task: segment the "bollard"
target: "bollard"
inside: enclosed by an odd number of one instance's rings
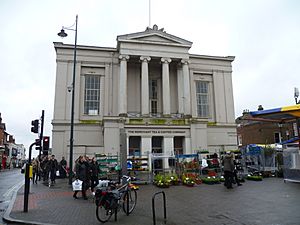
[[[163,195],[163,202],[164,218],[164,223],[165,225],[167,221],[166,210],[166,197],[164,191],[160,191],[162,192],[158,192],[153,195],[152,200],[152,205],[153,221],[153,225],[156,225],[156,221],[155,208],[155,199],[156,195],[161,194]]]

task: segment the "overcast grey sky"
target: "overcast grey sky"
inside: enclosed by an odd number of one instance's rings
[[[165,0],[151,0],[151,25],[156,24],[160,27],[165,28],[166,32],[193,42],[190,53],[205,55],[228,56],[236,56],[233,66],[233,84],[235,107],[235,117],[240,116],[244,109],[255,110],[260,103],[266,109],[291,105],[295,103],[293,96],[294,87],[300,87],[298,66],[300,62],[300,1],[296,0]],[[62,41],[69,44],[74,44],[74,35],[70,31],[68,37],[62,40],[57,35],[62,26],[71,26],[74,22],[77,13],[79,17],[78,28],[78,44],[108,47],[116,47],[116,36],[124,34],[142,31],[149,25],[149,0],[25,0],[0,0],[0,25],[1,29],[0,42],[0,82],[1,86],[0,111],[8,133],[14,135],[17,143],[23,143],[27,149],[37,136],[30,132],[31,120],[39,118],[43,109],[45,110],[45,128],[44,135],[51,136],[54,98],[56,62],[53,42]]]

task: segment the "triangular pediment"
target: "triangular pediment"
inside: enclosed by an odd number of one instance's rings
[[[137,37],[138,38],[133,38],[130,40],[145,41],[149,41],[167,43],[175,43],[180,44],[180,43],[173,40],[171,40],[162,36],[155,34],[150,34],[152,35]]]
[[[118,36],[117,39],[118,43],[121,42],[129,42],[157,44],[164,45],[164,44],[169,45],[177,45],[186,47],[190,48],[192,44],[192,42],[186,40],[173,35],[169,34],[162,29],[158,29],[157,25],[155,25],[151,28],[147,27],[145,31],[141,32],[134,33],[122,35]]]

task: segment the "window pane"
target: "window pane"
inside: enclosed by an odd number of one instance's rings
[[[198,81],[196,83],[196,90],[197,108],[197,112],[199,117],[208,117],[209,115],[209,95],[208,86],[208,82]]]
[[[90,75],[86,75],[85,78],[85,88],[84,107],[84,113],[87,114],[95,115],[99,114],[100,92],[100,76]]]

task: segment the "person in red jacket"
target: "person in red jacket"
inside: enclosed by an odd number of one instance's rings
[[[3,154],[2,159],[2,169],[6,169],[6,165],[7,157],[5,154]]]

